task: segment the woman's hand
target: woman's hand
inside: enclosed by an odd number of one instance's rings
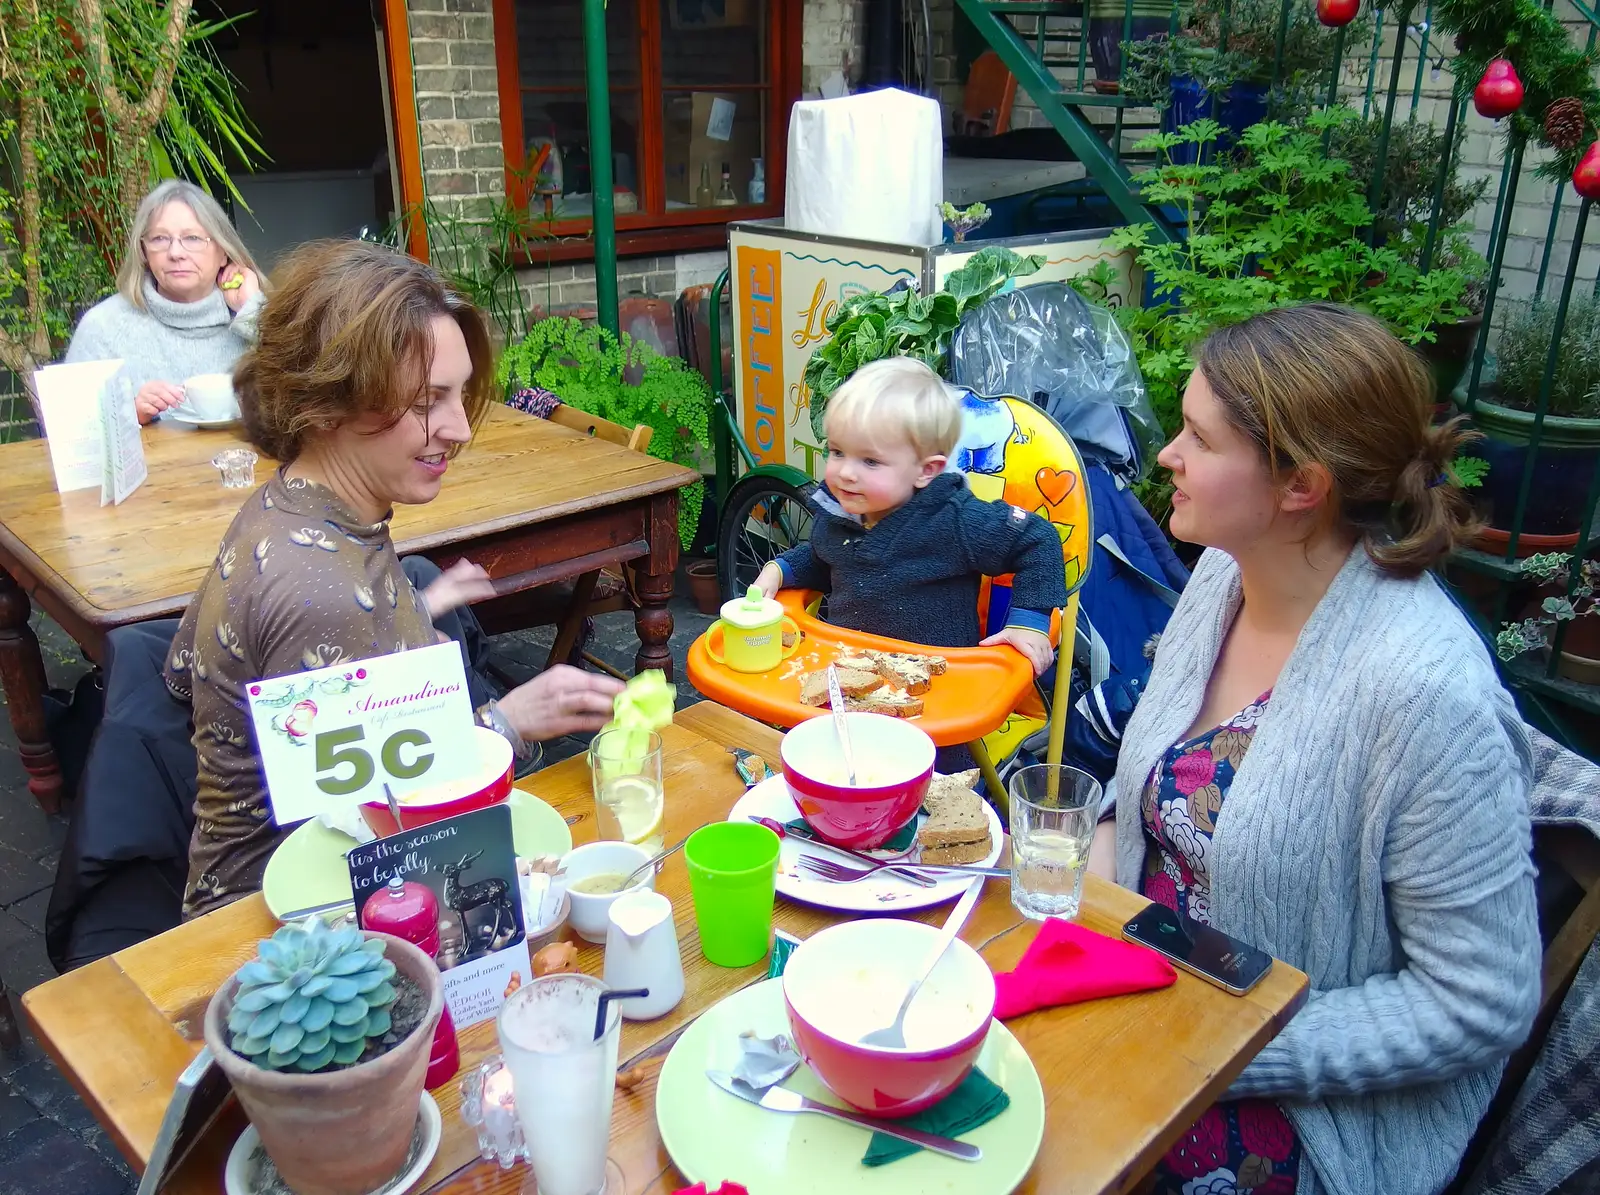
[[[241,310],[250,299],[260,292],[259,278],[253,270],[228,261],[219,271],[217,281],[219,287],[230,310],[236,313]]]
[[[1020,627],[1011,626],[981,641],[980,646],[990,646],[1008,644],[1023,654],[1029,661],[1036,677],[1047,671],[1054,660],[1055,654],[1047,634]]]
[[[1089,872],[1114,883],[1116,879],[1116,823],[1113,817],[1098,823],[1092,842],[1087,865]]]
[[[499,708],[525,741],[546,741],[566,734],[599,730],[612,717],[615,696],[624,689],[623,683],[611,677],[587,672],[565,665],[556,665],[498,700]]]
[[[148,424],[157,419],[162,412],[183,402],[185,395],[181,385],[163,380],[151,380],[140,387],[135,396],[135,406],[139,424]]]
[[[435,619],[462,606],[493,597],[495,592],[487,572],[480,566],[462,558],[452,565],[421,592],[430,619]]]
[[[765,598],[772,598],[783,586],[783,574],[781,566],[775,561],[769,561],[761,570],[755,582],[756,586]]]

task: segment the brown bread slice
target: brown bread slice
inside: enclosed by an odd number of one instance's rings
[[[922,715],[924,704],[920,697],[910,695],[901,690],[886,686],[860,697],[850,699],[847,704],[851,710],[858,712],[878,713],[901,718],[912,718]]]
[[[929,816],[918,831],[918,840],[924,849],[949,847],[990,841],[989,824],[980,797],[970,789],[940,794],[929,807]]]
[[[884,682],[876,673],[846,668],[837,669],[841,693],[847,698],[859,698],[882,687]],[[828,675],[826,668],[805,673],[802,678],[801,701],[805,704],[825,708],[829,703]]]
[[[876,672],[889,683],[914,696],[924,694],[931,688],[932,674],[927,665],[920,660],[912,657],[892,655],[879,655],[876,660]]]
[[[919,862],[928,866],[980,863],[987,858],[992,848],[990,837],[986,836],[981,842],[969,843],[937,848],[923,847],[919,854]]]

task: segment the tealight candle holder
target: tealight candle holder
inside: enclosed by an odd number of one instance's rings
[[[485,1160],[493,1160],[503,1169],[509,1169],[520,1160],[527,1160],[528,1153],[517,1116],[511,1073],[497,1053],[489,1057],[476,1068],[465,1075],[461,1084],[461,1114],[465,1123],[476,1132],[479,1155]]]
[[[255,452],[244,448],[231,448],[221,452],[212,458],[212,464],[219,470],[224,488],[248,488],[254,486],[254,468],[259,458]]]

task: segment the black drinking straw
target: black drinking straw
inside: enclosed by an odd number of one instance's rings
[[[609,1002],[622,999],[647,997],[649,993],[649,988],[628,990],[612,990],[604,992],[599,996],[597,1006],[597,1015],[593,1040],[599,1042],[605,1030],[606,1014]]]

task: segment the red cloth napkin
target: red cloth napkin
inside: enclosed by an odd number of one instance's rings
[[[709,1195],[748,1195],[747,1190],[744,1186],[725,1180],[715,1193]],[[678,1190],[672,1195],[708,1195],[707,1183],[702,1182]]]
[[[1003,1020],[1042,1008],[1166,987],[1175,982],[1177,972],[1163,957],[1146,947],[1102,935],[1060,918],[1047,918],[1014,971],[996,974],[997,997],[994,1015]]]

